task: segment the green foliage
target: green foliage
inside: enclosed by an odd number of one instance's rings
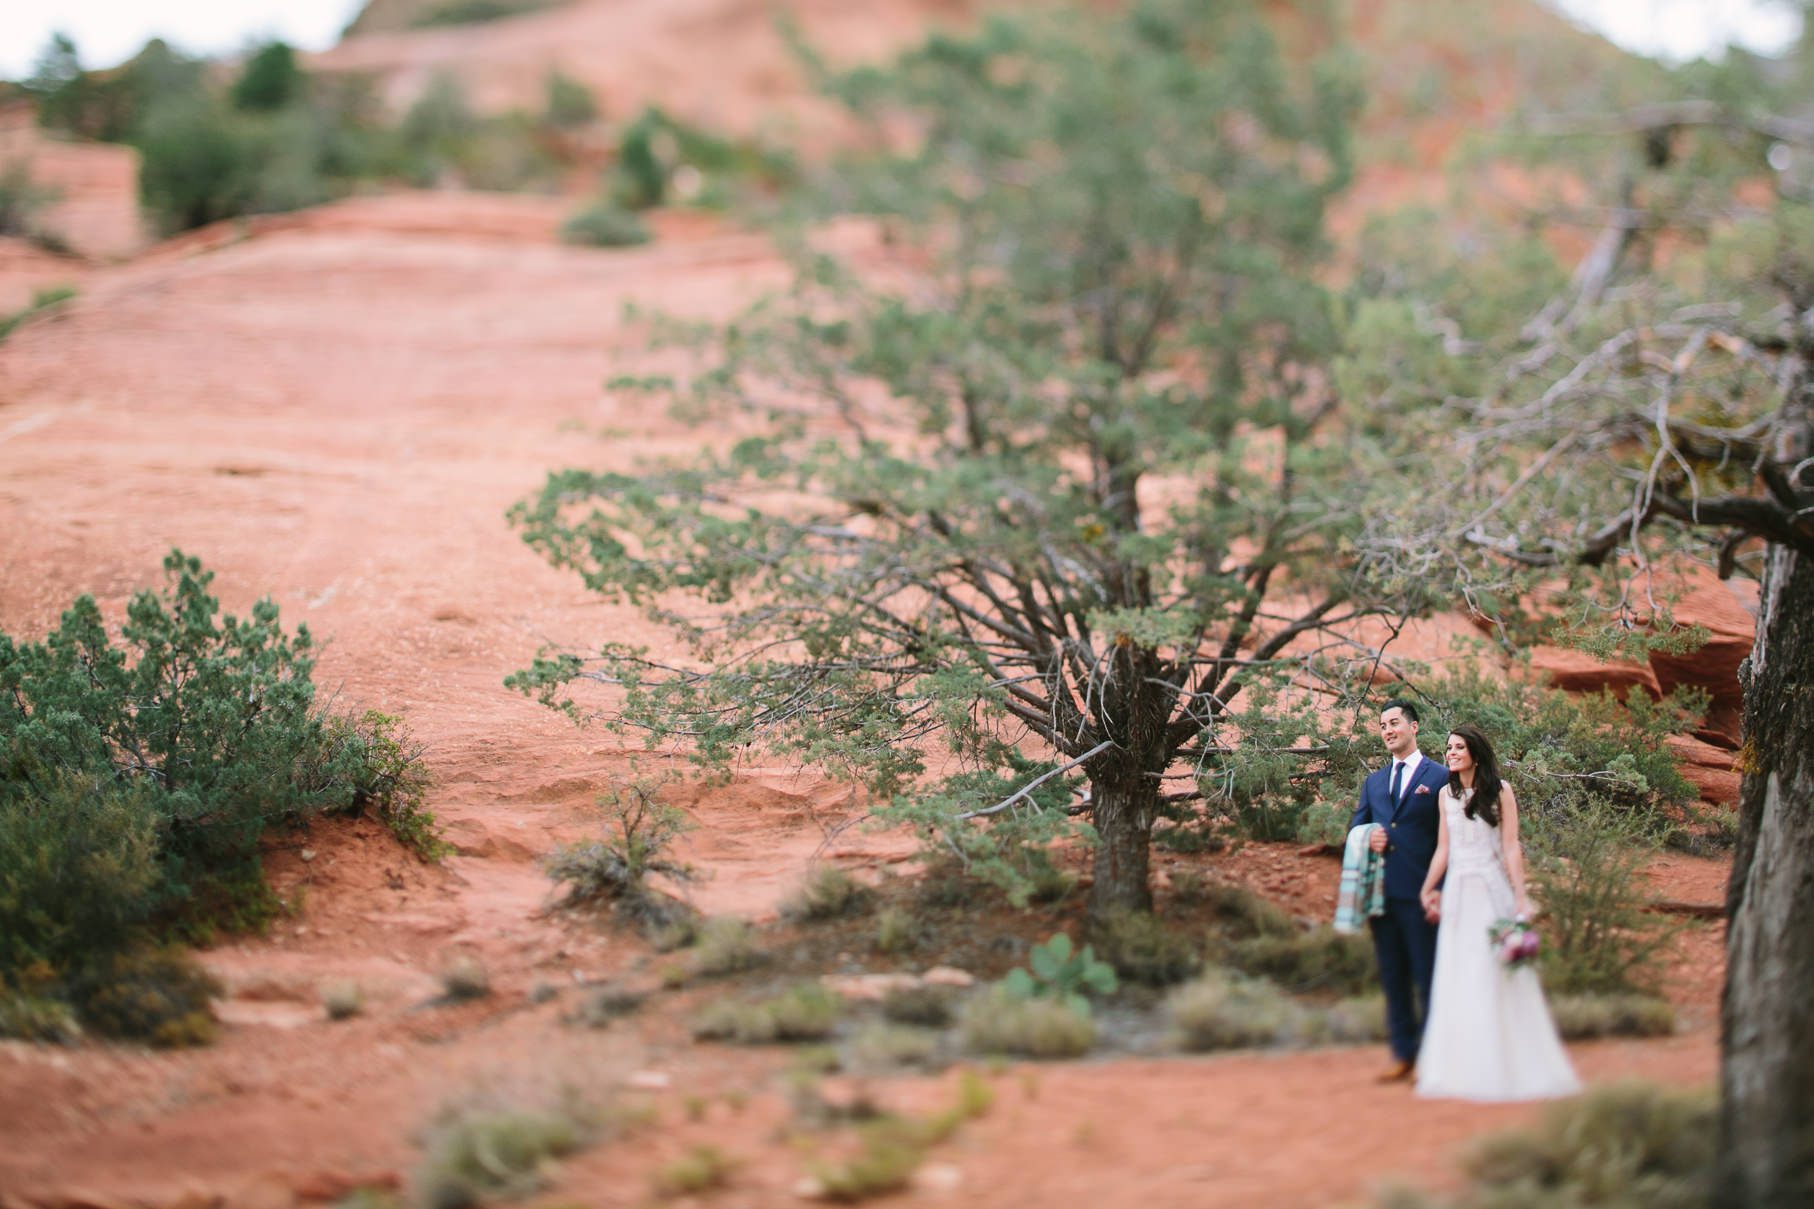
[[[1470,1184],[1461,1194],[1440,1203],[1450,1209],[1546,1209],[1553,1205],[1576,1209],[1689,1209],[1708,1203],[1712,1195],[1718,1134],[1717,1107],[1710,1096],[1667,1090],[1633,1081],[1597,1088],[1548,1108],[1539,1126],[1492,1136],[1474,1150],[1467,1163]],[[1434,1203],[1421,1196],[1398,1197],[1396,1205],[1429,1209]]]
[[[974,1052],[1011,1055],[1042,1059],[1061,1059],[1081,1056],[1093,1047],[1096,1037],[1096,1024],[1086,1011],[1080,1013],[1063,1001],[1047,997],[1027,997],[999,984],[972,996],[964,1005],[960,1019],[960,1032],[967,1047]]]
[[[306,84],[306,76],[298,64],[294,49],[285,42],[274,41],[261,47],[250,56],[230,92],[231,103],[238,109],[248,111],[273,111],[284,108],[301,98]]]
[[[836,164],[807,208],[875,215],[896,247],[912,248],[912,279],[854,272],[799,235],[796,284],[723,327],[655,323],[655,342],[706,349],[704,368],[687,382],[621,379],[615,388],[667,398],[685,418],[749,438],[631,474],[564,470],[511,513],[528,543],[608,598],[640,606],[682,640],[685,661],[613,643],[594,660],[547,652],[510,684],[581,717],[587,680],[612,686],[608,718],[719,767],[758,744],[856,781],[974,872],[1025,898],[1032,869],[1015,867],[1054,838],[1093,835],[1065,812],[1081,776],[1096,781],[1091,801],[1129,801],[1113,818],[1144,846],[1157,805],[1158,776],[1176,760],[1219,762],[1218,715],[1252,686],[1300,667],[1282,654],[1293,638],[1416,598],[1416,581],[1383,580],[1355,555],[1371,468],[1368,435],[1344,423],[1318,383],[1337,330],[1322,271],[1324,208],[1352,174],[1347,128],[1359,97],[1344,63],[1296,65],[1239,6],[1151,0],[1129,11],[995,16],[969,36],[938,35],[886,66],[835,74],[812,62],[827,90],[876,131],[867,155]],[[634,207],[683,193],[676,164],[701,166],[680,129],[647,113],[623,132],[615,195]],[[1141,906],[1147,889],[1097,877],[1092,894]],[[1303,611],[1257,635],[1259,614],[1275,605]],[[950,756],[951,776],[927,777],[929,757]],[[1267,597],[1289,581],[1291,604]]]
[[[1232,977],[1218,970],[1172,991],[1165,1003],[1179,1047],[1192,1052],[1272,1046],[1294,1042],[1307,1027],[1306,1011],[1266,981]]]
[[[819,1041],[831,1036],[843,1014],[843,999],[816,982],[799,984],[776,996],[748,1003],[721,1000],[709,1006],[694,1022],[693,1033],[697,1038],[727,1040],[745,1044],[764,1044],[778,1042]]]
[[[674,118],[657,107],[647,107],[619,134],[617,159],[604,181],[604,196],[623,210],[638,211],[669,203],[721,207],[732,201],[739,193],[751,189],[773,192],[792,182],[796,173],[789,157],[751,142],[729,140]]]
[[[691,1147],[686,1153],[662,1166],[653,1178],[656,1195],[667,1197],[690,1196],[713,1191],[727,1186],[739,1164],[713,1145],[702,1144]]]
[[[99,1035],[171,1048],[206,1044],[213,1039],[217,1027],[209,1002],[223,990],[187,953],[175,948],[146,948],[112,954],[89,962],[65,982],[64,993],[71,1000],[85,1026]]]
[[[1038,997],[1053,999],[1086,1019],[1090,1011],[1088,995],[1109,995],[1118,989],[1118,981],[1114,967],[1096,958],[1093,946],[1087,944],[1079,951],[1074,950],[1070,936],[1057,932],[1044,943],[1033,947],[1029,955],[1029,967],[1018,967],[1010,971],[999,986],[1012,997],[1024,999]]]
[[[1245,973],[1268,979],[1295,993],[1323,990],[1357,993],[1375,984],[1375,961],[1371,945],[1364,936],[1336,933],[1332,928],[1321,927],[1288,935],[1265,935],[1234,941],[1223,954],[1228,964]]]
[[[312,638],[305,627],[286,634],[273,602],[259,601],[247,617],[221,616],[200,562],[174,551],[166,559],[163,592],[140,591],[129,604],[117,647],[92,597],[78,598],[45,641],[22,643],[0,633],[0,802],[11,825],[44,834],[38,821],[53,815],[97,829],[92,837],[72,837],[64,848],[38,848],[34,861],[61,865],[73,875],[83,862],[135,867],[146,834],[155,835],[154,876],[147,888],[136,875],[120,878],[116,906],[88,905],[77,918],[82,946],[105,952],[127,943],[126,921],[147,917],[199,926],[253,920],[270,906],[258,858],[258,840],[275,827],[298,825],[326,810],[355,809],[374,797],[407,800],[419,781],[386,725],[366,719],[332,728],[314,707]],[[75,938],[46,919],[14,942],[45,956]],[[106,936],[95,929],[102,918],[120,921]]]
[[[896,906],[882,908],[876,919],[875,946],[881,952],[887,954],[899,954],[909,951],[917,944],[922,927],[909,909]]]
[[[626,247],[647,244],[653,236],[637,214],[607,199],[599,199],[589,203],[564,221],[560,231],[562,241],[570,244],[600,247]]]
[[[542,116],[544,122],[558,129],[586,126],[598,117],[598,106],[592,92],[581,82],[556,69],[550,69],[544,80],[544,102]]]
[[[1569,1041],[1619,1036],[1632,1037],[1669,1036],[1675,1031],[1676,1019],[1673,1007],[1665,1000],[1642,994],[1564,994],[1550,997],[1549,1005],[1560,1035]]]
[[[875,892],[837,865],[820,864],[810,872],[795,895],[781,907],[783,917],[804,922],[818,922],[849,917],[865,913],[872,909],[875,901]]]
[[[591,1139],[588,1123],[570,1110],[549,1111],[514,1108],[470,1108],[443,1114],[428,1130],[424,1158],[413,1180],[418,1198],[429,1209],[471,1209],[490,1200],[531,1194],[546,1184],[549,1162],[580,1149]]]
[[[1658,847],[1645,822],[1600,795],[1577,790],[1552,802],[1524,831],[1533,897],[1544,912],[1540,924],[1544,942],[1540,960],[1547,986],[1557,991],[1608,993],[1653,990],[1677,927],[1646,908],[1651,894],[1643,871]]]
[[[1253,937],[1294,937],[1302,931],[1297,922],[1279,906],[1245,886],[1224,882],[1207,882],[1198,893],[1212,915],[1231,937],[1238,939]]]
[[[944,1047],[940,1033],[926,1028],[873,1025],[858,1032],[851,1040],[848,1047],[848,1068],[857,1072],[891,1072],[906,1068],[929,1070],[939,1069],[945,1062]]]
[[[52,970],[73,970],[93,954],[111,951],[150,917],[158,872],[157,859],[160,818],[150,790],[142,785],[117,785],[92,774],[58,770],[44,774],[39,793],[18,793],[0,785],[0,981],[9,981],[37,964]]]
[[[986,1114],[994,1102],[993,1088],[967,1070],[959,1078],[956,1102],[928,1118],[882,1116],[859,1129],[859,1150],[836,1163],[814,1163],[812,1170],[817,1195],[836,1202],[853,1203],[904,1189],[930,1147],[949,1139],[961,1126]]]
[[[691,867],[667,854],[675,841],[690,827],[683,813],[659,800],[661,781],[640,776],[599,798],[612,832],[603,839],[563,845],[543,863],[551,879],[567,888],[558,905],[567,908],[611,904],[621,918],[657,929],[692,916],[691,908],[646,882],[652,874],[684,882],[697,876]]]
[[[60,999],[14,992],[0,987],[0,1038],[58,1044],[71,1044],[80,1037],[82,1031],[72,1008]]]
[[[428,8],[413,17],[409,23],[411,28],[431,28],[485,23],[524,14],[546,6],[552,0],[443,0],[443,2]]]
[[[7,161],[0,169],[0,236],[31,238],[39,231],[38,219],[42,211],[58,199],[59,191],[51,187],[38,185],[33,179],[30,162],[22,159]]]
[[[1166,986],[1185,981],[1201,968],[1203,959],[1200,945],[1193,939],[1170,929],[1157,915],[1123,912],[1115,912],[1091,930],[1090,935],[1102,958],[1122,979],[1151,986]]]
[[[700,927],[690,955],[689,968],[692,974],[701,977],[718,977],[749,971],[764,963],[768,956],[758,945],[752,928],[744,920],[728,917],[714,917],[706,920]]]
[[[13,331],[33,317],[75,297],[77,292],[73,286],[59,285],[36,288],[31,303],[10,315],[0,317],[0,341],[4,341]]]
[[[451,852],[451,846],[442,839],[434,816],[423,803],[432,781],[423,758],[424,748],[409,737],[400,718],[374,709],[358,714],[337,714],[326,718],[317,776],[329,780],[337,779],[351,791],[347,812],[373,810],[397,839],[424,861],[437,861]]]
[[[942,1028],[950,1023],[953,1015],[952,993],[946,988],[929,984],[918,984],[891,990],[884,998],[881,1005],[883,1016],[892,1022],[929,1028]]]

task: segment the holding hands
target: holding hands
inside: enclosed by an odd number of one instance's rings
[[[1432,887],[1425,885],[1420,894],[1420,902],[1426,917],[1432,924],[1440,921],[1440,891]]]

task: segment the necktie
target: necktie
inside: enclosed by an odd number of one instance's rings
[[[1404,765],[1403,761],[1394,761],[1390,789],[1391,802],[1394,807],[1399,803]]]

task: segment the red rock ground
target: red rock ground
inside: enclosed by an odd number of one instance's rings
[[[397,1184],[417,1162],[419,1129],[444,1105],[481,1095],[536,1097],[570,1086],[595,1099],[647,1100],[658,1123],[578,1155],[535,1203],[646,1204],[658,1165],[705,1139],[744,1160],[718,1204],[791,1204],[804,1157],[775,1138],[786,1112],[780,1056],[686,1042],[680,1007],[600,1032],[563,1023],[583,982],[646,970],[646,950],[614,933],[545,911],[549,885],[536,860],[559,841],[588,833],[592,799],[627,776],[631,752],[606,733],[580,730],[500,686],[546,640],[661,639],[632,614],[602,604],[530,553],[503,523],[504,511],[558,465],[618,466],[692,444],[690,432],[600,390],[634,337],[619,318],[625,301],[701,316],[724,315],[782,276],[764,240],[692,216],[663,216],[653,246],[619,252],[564,249],[552,237],[568,202],[444,194],[376,197],[188,237],[111,266],[119,205],[65,212],[66,233],[96,259],[52,266],[9,244],[0,249],[0,311],[63,266],[83,293],[0,344],[0,629],[37,636],[77,593],[93,592],[116,617],[172,544],[206,559],[227,608],[242,611],[264,592],[326,642],[317,676],[343,706],[399,712],[427,750],[433,808],[459,851],[439,868],[417,864],[372,823],[319,827],[272,853],[272,878],[297,908],[265,937],[232,940],[202,955],[229,987],[218,1044],[186,1053],[0,1044],[0,1204],[288,1206],[334,1200],[357,1183]],[[1361,1200],[1383,1179],[1450,1183],[1461,1146],[1538,1110],[1425,1103],[1371,1081],[1384,1055],[1366,1048],[1198,1059],[1109,1059],[995,1072],[996,1107],[935,1151],[925,1182],[899,1200],[959,1205],[1316,1206]],[[695,896],[708,912],[771,913],[851,807],[844,789],[786,768],[745,767],[729,785],[692,794],[686,856],[712,874]],[[1684,1030],[1668,1040],[1573,1046],[1592,1082],[1634,1075],[1699,1087],[1716,1073],[1720,925],[1694,922],[1685,932],[1669,984]],[[499,88],[518,87],[544,70],[517,22],[503,28],[355,40],[327,59],[406,75],[445,60],[495,61]],[[724,6],[589,3],[531,18],[655,79],[692,79],[701,118],[736,108],[599,13],[687,30]],[[1248,883],[1307,917],[1332,909],[1335,864],[1281,846],[1256,845],[1188,864]],[[1672,900],[1718,903],[1726,874],[1720,863],[1672,856],[1656,873]],[[428,1007],[448,963],[465,954],[485,964],[497,993],[465,1007]],[[854,829],[838,833],[831,853],[860,868],[896,861],[906,841]],[[365,1013],[343,1024],[324,1020],[319,989],[339,979],[365,988]],[[883,1100],[917,1107],[942,1101],[949,1081],[905,1079],[874,1089]],[[879,36],[895,38],[947,4],[896,8]],[[745,79],[737,106],[768,94]],[[739,61],[761,76],[768,51]]]

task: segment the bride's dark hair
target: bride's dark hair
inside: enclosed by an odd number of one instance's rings
[[[1490,826],[1498,826],[1500,819],[1499,806],[1503,785],[1495,753],[1483,732],[1473,725],[1464,723],[1452,727],[1450,735],[1462,737],[1475,764],[1472,795],[1465,801],[1464,812],[1469,818],[1483,818]],[[1449,789],[1457,799],[1463,795],[1463,788],[1458,774],[1451,770],[1449,776]]]

